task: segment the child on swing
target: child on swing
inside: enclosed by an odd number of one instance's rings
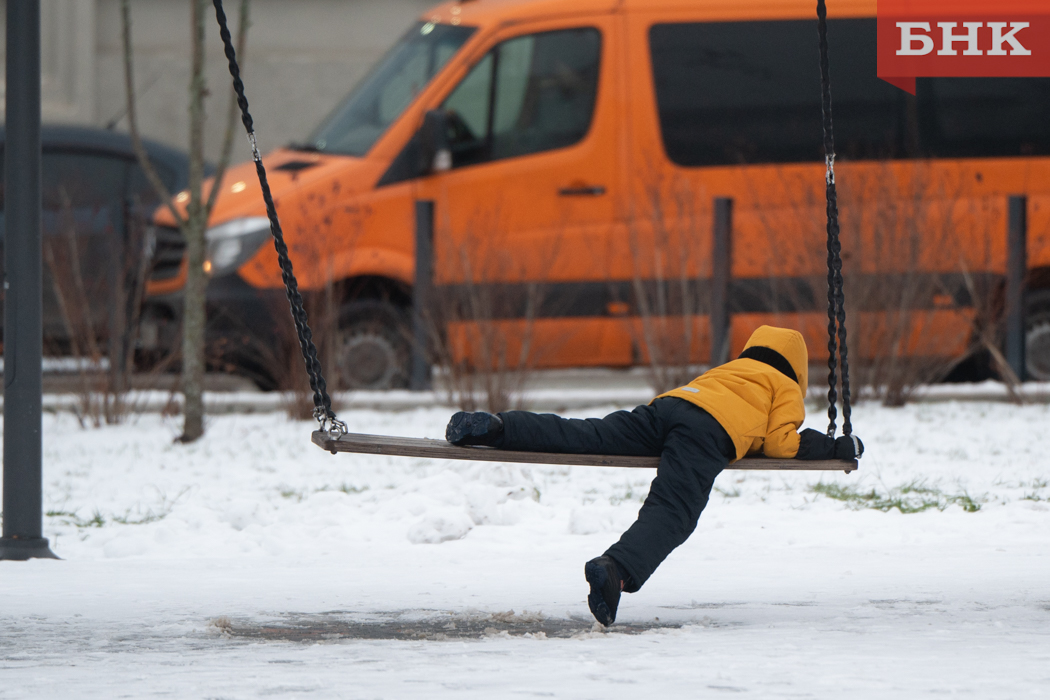
[[[446,428],[446,439],[454,445],[482,445],[511,450],[560,453],[660,456],[659,467],[635,523],[602,555],[585,563],[585,577],[590,587],[588,603],[593,616],[606,627],[614,623],[621,592],[637,592],[663,560],[692,533],[709,498],[715,477],[731,462],[748,455],[807,460],[854,459],[863,454],[863,444],[856,437],[842,436],[835,440],[811,428],[798,433],[805,416],[804,399],[807,390],[808,352],[801,333],[763,325],[752,334],[739,358],[718,367],[632,411],[617,411],[601,419],[567,419],[551,414],[511,411],[498,414],[457,412]]]

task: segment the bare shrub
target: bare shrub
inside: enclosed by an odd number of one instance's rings
[[[145,220],[134,206],[124,212],[128,224],[120,231],[108,220],[104,226],[101,250],[88,250],[95,241],[80,235],[90,230],[99,212],[75,208],[67,191],[61,186],[57,194],[56,228],[43,237],[42,251],[65,332],[65,339],[50,341],[50,353],[70,357],[74,362],[78,388],[77,417],[81,425],[97,427],[123,423],[133,407],[127,400],[136,363],[136,350],[147,283],[152,267],[152,246]],[[86,273],[97,268],[100,259],[108,261],[106,277],[94,280]],[[161,361],[154,371],[162,371],[167,362]]]
[[[1000,348],[1003,340],[1003,326],[999,321],[1003,320],[1003,300],[990,284],[979,285],[965,263],[961,261],[962,274],[967,291],[974,302],[975,314],[971,320],[972,340],[970,347],[965,354],[956,360],[953,365],[958,365],[975,354],[983,351],[988,353],[993,367],[1005,386],[1011,401],[1019,405],[1025,402],[1020,392],[1021,380],[1010,365]]]
[[[887,406],[902,406],[917,387],[939,379],[963,358],[985,344],[978,341],[987,328],[994,328],[993,288],[984,276],[977,280],[967,270],[969,264],[987,270],[992,262],[991,242],[997,217],[981,210],[980,202],[969,197],[959,182],[934,180],[926,164],[916,162],[910,181],[903,182],[890,163],[882,163],[865,178],[855,176],[844,180],[843,189],[848,215],[843,217],[843,245],[855,251],[846,277],[847,312],[852,318],[853,354],[856,382]],[[973,241],[983,241],[983,249],[974,246]],[[959,315],[968,320],[960,324]]]
[[[856,395],[877,398],[890,407],[904,404],[917,387],[938,380],[976,352],[987,352],[1000,376],[1012,387],[1012,375],[1000,353],[1002,303],[998,276],[990,273],[1002,252],[995,242],[1005,233],[1005,211],[974,195],[972,174],[937,168],[922,161],[911,161],[906,172],[893,160],[843,166],[838,186],[851,380]],[[634,314],[632,331],[654,388],[660,392],[688,382],[710,356],[710,302],[712,200],[694,180],[664,176],[650,166],[641,205],[629,218],[629,244],[633,267]],[[826,219],[823,189],[802,169],[788,167],[742,175],[757,181],[736,203],[734,269],[743,277],[734,281],[730,312],[751,315],[753,320],[801,329],[808,338],[826,336],[827,281]],[[812,359],[826,358],[826,343],[810,347]],[[741,244],[755,247],[750,253]]]
[[[305,368],[300,343],[284,294],[270,298],[265,318],[247,319],[237,317],[224,308],[208,309],[212,323],[221,324],[221,330],[208,347],[208,365],[211,369],[247,377],[262,387],[282,392],[282,406],[291,420],[307,420],[312,418],[314,409],[313,394]],[[339,388],[338,375],[333,368],[335,357],[332,341],[338,334],[337,321],[341,284],[329,283],[323,290],[301,292],[312,335],[330,392]],[[252,325],[252,320],[265,326]]]
[[[285,410],[292,420],[311,420],[315,409],[313,393],[305,367],[301,348],[294,324],[285,302],[278,311],[277,341],[267,358],[279,391],[283,393]],[[340,292],[343,286],[329,281],[323,290],[304,293],[304,307],[308,316],[313,340],[318,350],[318,356],[330,392],[340,388],[339,375],[335,368],[336,350],[334,343],[338,335],[338,320]]]
[[[851,379],[855,397],[873,397],[892,407],[904,404],[918,387],[940,379],[976,351],[993,349],[997,315],[993,277],[984,272],[968,274],[967,269],[987,271],[993,263],[993,239],[1006,223],[968,190],[967,178],[948,174],[920,161],[910,162],[905,176],[896,162],[886,161],[842,166],[838,183],[843,266]],[[755,197],[754,215],[766,252],[763,256],[768,287],[757,299],[759,307],[768,308],[778,324],[802,328],[808,337],[824,336],[827,323],[826,214],[822,188],[800,183],[805,174],[786,168],[779,173],[784,191],[806,192],[806,196],[778,204],[765,205]],[[810,347],[811,358],[826,357],[826,346]]]
[[[706,361],[711,341],[707,314],[710,308],[710,290],[706,282],[711,276],[711,235],[701,224],[710,220],[711,208],[698,207],[696,194],[687,179],[681,178],[666,180],[657,174],[646,178],[646,188],[641,210],[630,212],[628,235],[632,267],[632,288],[637,316],[631,324],[632,341],[641,351],[641,359],[647,367],[650,384],[658,394],[690,382],[699,372],[698,363]]]
[[[499,238],[499,208],[490,220],[475,218],[461,237],[444,236],[440,244],[443,275],[454,282],[439,286],[426,316],[431,342],[430,355],[440,370],[449,403],[467,411],[483,410],[497,412],[520,407],[524,387],[543,351],[535,345],[535,322],[547,297],[545,283],[529,279],[529,273],[510,249],[491,244]],[[558,252],[559,239],[545,253],[552,261]]]
[[[357,389],[346,370],[344,351],[346,312],[354,303],[368,303],[377,300],[360,298],[358,287],[347,280],[337,280],[332,257],[332,250],[351,257],[342,263],[349,266],[364,230],[361,212],[356,212],[335,224],[326,198],[309,196],[301,204],[289,250],[297,276],[312,338],[329,393]],[[226,371],[257,372],[263,384],[273,383],[273,387],[284,394],[284,405],[289,417],[294,420],[312,419],[314,409],[314,399],[299,340],[286,296],[282,293],[270,303],[270,327],[263,329],[248,328],[242,320],[226,318],[227,325],[240,323],[244,329],[237,352],[238,360],[236,366],[226,363]],[[407,347],[409,341],[402,327],[383,330],[394,335]]]

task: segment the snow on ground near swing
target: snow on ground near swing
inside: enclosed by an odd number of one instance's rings
[[[126,426],[83,431],[69,415],[45,416],[45,534],[64,561],[0,562],[0,698],[214,697],[605,697],[648,693],[655,697],[872,697],[956,694],[980,698],[1050,695],[1050,457],[1047,453],[1048,406],[942,402],[889,410],[869,403],[855,409],[854,420],[869,449],[859,473],[725,472],[692,540],[675,552],[639,594],[625,596],[612,632],[591,631],[581,564],[605,549],[633,519],[653,473],[619,469],[524,467],[326,454],[308,443],[310,427],[277,414],[215,417],[198,445],[172,445],[177,423],[147,414]],[[405,412],[349,412],[343,416],[357,431],[439,437],[450,411],[428,408]],[[307,641],[288,641],[279,630],[295,626],[322,631]],[[401,639],[360,639],[361,632],[399,627]]]

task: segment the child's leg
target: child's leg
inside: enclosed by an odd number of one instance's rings
[[[733,443],[720,424],[706,412],[685,401],[671,400],[675,403],[658,402],[654,405],[666,430],[658,471],[636,521],[605,554],[613,558],[631,576],[624,590],[628,592],[637,591],[672,550],[684,542],[694,530],[701,512],[707,504],[714,479],[735,455]]]
[[[505,427],[501,449],[527,451],[584,454],[615,454],[645,456],[661,455],[664,429],[657,409],[652,405],[638,407],[631,411],[617,411],[602,418],[568,419],[552,414],[539,414],[522,411],[511,411],[499,413]],[[663,403],[667,399],[661,399],[656,403]]]

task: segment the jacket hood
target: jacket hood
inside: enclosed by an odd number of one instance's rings
[[[780,328],[763,325],[755,330],[745,345],[745,349],[753,347],[766,347],[779,353],[787,360],[796,374],[803,397],[805,396],[808,388],[808,351],[803,336],[796,330]]]

